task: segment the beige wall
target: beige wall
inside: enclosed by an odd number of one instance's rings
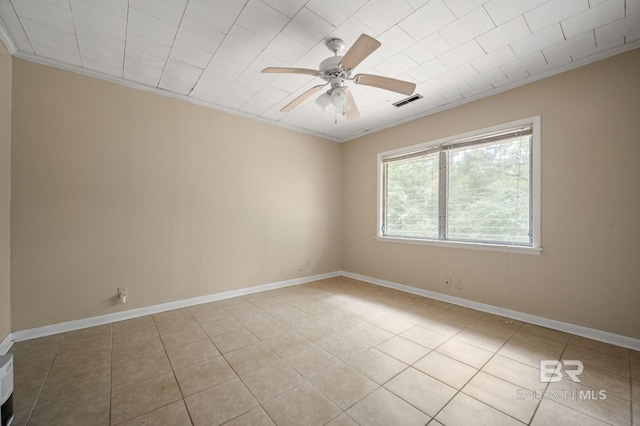
[[[10,303],[10,211],[11,163],[10,155],[11,149],[11,96],[12,58],[0,42],[0,343],[11,332]]]
[[[640,48],[612,58],[482,100],[345,143],[343,147],[343,267],[347,271],[485,303],[632,337],[640,338],[640,167],[638,162],[640,158]],[[536,256],[378,242],[374,238],[376,231],[376,153],[503,123],[539,114],[542,118],[542,255]],[[464,281],[464,290],[447,289],[442,283],[445,274]]]
[[[339,144],[179,101],[16,59],[13,68],[12,237],[12,326],[14,331],[225,291],[341,270],[341,168]],[[127,305],[115,305],[116,287],[128,285],[129,295]]]

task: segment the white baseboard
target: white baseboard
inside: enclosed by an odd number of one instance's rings
[[[6,353],[11,347],[13,343],[115,322],[167,311],[255,293],[264,291],[292,286],[334,277],[343,276],[421,296],[430,298],[530,323],[635,350],[640,351],[640,339],[620,335],[586,327],[486,304],[393,282],[344,271],[338,271],[329,273],[300,278],[219,293],[157,305],[56,324],[24,330],[12,332],[0,344],[0,354]]]
[[[0,355],[5,355],[11,348],[13,344],[13,338],[12,333],[9,333],[0,343]]]
[[[260,285],[242,289],[234,290],[198,297],[171,302],[109,314],[29,329],[14,332],[10,334],[14,342],[28,340],[81,329],[125,320],[182,308],[265,291],[297,285],[324,279],[341,276],[340,271],[316,275]]]
[[[625,336],[573,324],[499,307],[422,289],[353,273],[342,271],[343,276],[378,285],[399,290],[405,292],[422,296],[489,313],[499,315],[518,320],[588,338],[635,350],[640,352],[640,339]]]

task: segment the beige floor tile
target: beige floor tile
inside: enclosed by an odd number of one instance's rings
[[[196,426],[203,425],[219,425],[235,418],[245,413],[258,406],[258,403],[241,381],[237,378],[220,384],[185,398],[186,404],[192,419]]]
[[[270,349],[267,345],[262,342],[257,343],[225,354],[226,359],[236,372],[239,375],[275,361],[279,359],[278,355]]]
[[[525,424],[510,416],[463,393],[458,393],[444,408],[434,419],[444,425],[451,426],[484,426],[488,425],[497,426],[521,426]]]
[[[171,372],[172,368],[165,352],[157,352],[128,362],[124,362],[113,366],[112,371],[112,389],[117,389],[128,386],[135,383],[146,380]]]
[[[155,321],[158,332],[162,335],[174,332],[185,329],[197,324],[196,320],[187,312],[185,315],[171,320]]]
[[[129,361],[136,358],[141,358],[151,353],[160,351],[164,352],[164,347],[160,338],[159,335],[150,335],[137,339],[129,339],[118,342],[113,342],[112,351],[112,361],[113,365]]]
[[[534,416],[531,426],[544,426],[556,424],[567,426],[606,426],[607,424],[597,419],[545,398],[541,403]]]
[[[436,415],[447,402],[457,393],[457,389],[447,385],[411,367],[396,376],[384,385],[388,390],[432,417]]]
[[[14,389],[13,398],[14,422],[15,425],[22,425],[26,424],[28,419],[35,404],[40,391],[40,387],[36,387],[36,388],[21,390]]]
[[[187,308],[196,321],[202,325],[205,323],[230,317],[232,315],[223,308],[215,304],[207,303],[208,304],[199,305],[192,307]]]
[[[215,345],[222,354],[227,353],[259,342],[259,339],[253,335],[250,331],[245,328],[230,331],[230,332],[213,337],[212,340]]]
[[[71,401],[62,402],[56,399],[44,400],[39,400],[33,412],[29,421],[29,425],[39,426],[40,425],[46,426],[53,425],[77,426],[92,425],[109,425],[109,392],[101,395],[75,399]]]
[[[555,402],[576,410],[610,424],[619,425],[627,425],[631,423],[630,402],[607,394],[606,399],[602,399],[598,390],[591,389],[581,384],[563,380],[557,383],[550,383],[547,391],[551,396]]]
[[[524,323],[520,330],[526,332],[540,335],[544,337],[549,340],[556,341],[562,343],[567,343],[570,335],[564,332],[559,331],[544,327],[529,323]]]
[[[497,352],[505,343],[507,339],[504,339],[487,334],[474,330],[466,329],[461,332],[454,337],[457,339],[489,351],[492,352]]]
[[[225,422],[225,426],[275,426],[275,424],[261,407],[257,407],[245,413],[226,423]]]
[[[608,395],[617,397],[627,401],[631,401],[631,396],[630,381],[628,377],[620,376],[611,372],[599,369],[588,365],[584,365],[584,371],[578,376],[581,384],[592,389],[601,390],[606,390],[607,394]],[[564,380],[571,380],[568,376],[564,376]]]
[[[263,341],[275,337],[288,334],[294,331],[289,327],[283,323],[277,320],[272,318],[268,322],[264,322],[255,324],[246,325],[247,328],[259,339]]]
[[[311,379],[310,382],[340,408],[345,410],[363,398],[376,389],[379,385],[348,365],[344,364]]]
[[[243,328],[243,325],[234,318],[232,317],[226,317],[220,319],[214,320],[201,324],[201,327],[206,333],[210,338],[236,330]]]
[[[451,386],[457,389],[461,389],[479,370],[454,359],[446,356],[437,352],[432,352],[413,364],[413,367]]]
[[[16,356],[25,357],[36,354],[55,354],[59,349],[65,334],[58,334],[25,341],[15,342],[8,353],[10,353]]]
[[[480,368],[493,356],[492,352],[486,350],[465,342],[458,340],[454,338],[448,341],[436,349],[437,352],[476,368]]]
[[[636,404],[640,404],[640,380],[636,381],[637,380],[632,380],[631,385],[632,399],[632,403]]]
[[[161,339],[165,348],[172,346],[174,347],[181,346],[201,340],[209,339],[208,335],[204,332],[196,322],[192,322],[189,326],[177,331],[168,332],[161,335]]]
[[[260,403],[265,402],[293,388],[302,383],[305,379],[283,360],[279,360],[254,370],[242,375],[241,379],[250,390]]]
[[[131,319],[117,322],[111,324],[112,328],[112,338],[123,337],[130,333],[133,333],[139,331],[143,331],[156,330],[157,335],[157,330],[152,315],[145,316]]]
[[[562,350],[557,348],[551,349],[544,347],[532,347],[513,343],[509,341],[496,353],[498,354],[515,360],[536,368],[540,368],[540,360],[558,360],[562,354]]]
[[[13,354],[14,370],[14,389],[19,390],[23,390],[31,389],[35,387],[41,387],[51,368],[55,358],[56,352],[35,352],[27,353],[26,351]]]
[[[356,339],[343,333],[333,333],[317,341],[316,344],[334,355],[341,360],[345,361],[369,349],[370,346]]]
[[[181,399],[182,397],[173,373],[169,373],[146,381],[137,383],[130,386],[112,391],[111,400],[111,420],[113,424],[118,424],[129,420],[173,402]]]
[[[429,330],[434,331],[447,337],[451,337],[468,327],[464,326],[460,326],[449,323],[447,320],[442,318],[438,316],[434,316],[419,323],[418,325]]]
[[[276,424],[280,426],[309,425],[321,425],[326,423],[339,415],[342,411],[308,382],[305,382],[300,385],[263,404],[263,407]]]
[[[495,355],[482,369],[482,371],[526,389],[535,391],[546,389],[546,383],[540,383],[540,370],[530,366],[500,355]]]
[[[61,374],[54,377],[49,376],[45,382],[39,397],[39,401],[60,400],[73,400],[77,398],[101,395],[110,392],[111,367],[91,369],[78,372],[74,372],[70,370],[66,370],[67,374]]]
[[[358,426],[358,424],[346,414],[342,413],[337,417],[333,419],[333,420],[326,424],[326,426]]]
[[[357,339],[370,346],[375,346],[395,336],[394,334],[368,323],[362,323],[355,326],[344,329],[345,333]]]
[[[313,345],[313,343],[298,333],[295,332],[290,334],[279,336],[266,340],[265,343],[275,352],[280,356],[283,357],[307,348]]]
[[[407,365],[388,355],[376,349],[373,348],[351,359],[347,363],[379,384],[383,384],[399,373],[407,367]]]
[[[481,371],[475,376],[471,380],[462,390],[462,392],[487,404],[525,423],[529,423],[539,402],[534,398],[523,398],[519,397],[522,391],[521,387],[505,381]]]
[[[495,318],[483,317],[472,324],[469,328],[470,330],[474,330],[504,339],[508,339],[515,334],[522,325],[520,321],[513,320],[506,318],[497,321]]]
[[[372,324],[394,334],[398,334],[411,328],[415,325],[414,323],[404,320],[393,315],[388,315],[372,322]]]
[[[402,337],[413,342],[430,349],[433,349],[439,346],[448,340],[450,337],[439,333],[435,331],[424,328],[420,326],[414,326],[414,327],[400,334],[400,337]]]
[[[176,321],[192,319],[192,316],[188,308],[178,308],[180,309],[175,309],[151,315],[153,319],[156,324],[167,321],[175,322]]]
[[[377,349],[407,364],[412,364],[424,356],[432,350],[399,336],[397,336],[376,346]]]
[[[516,332],[508,341],[510,343],[535,348],[542,347],[550,351],[558,352],[562,352],[566,345],[566,342],[561,340],[555,340],[544,335],[527,331],[523,328]]]
[[[323,349],[315,345],[289,355],[284,358],[286,362],[290,365],[304,377],[310,379],[331,369],[338,366],[343,362]]]
[[[633,404],[632,408],[633,414],[633,426],[637,426],[640,425],[640,404]]]
[[[222,356],[210,359],[175,370],[175,374],[183,394],[185,397],[201,391],[237,377],[233,370]]]
[[[613,356],[625,358],[629,358],[631,350],[618,346],[575,335],[571,335],[569,338],[569,342],[568,345],[573,346],[573,345],[597,351],[606,353]]]
[[[630,364],[628,356],[626,357],[621,357],[608,354],[608,353],[596,351],[585,347],[581,347],[574,344],[568,344],[562,356],[562,360],[580,360],[586,366],[590,366],[615,374],[629,378],[631,377],[630,370]]]
[[[191,421],[183,400],[180,400],[149,412],[119,425],[120,426],[141,426],[145,425],[162,426],[191,426]]]
[[[414,425],[424,425],[431,419],[426,414],[401,399],[389,391],[383,388],[379,388],[363,400],[351,407],[346,413],[358,423],[362,425],[374,426],[403,425],[409,426]]]
[[[194,342],[183,346],[167,348],[167,353],[173,369],[179,369],[198,362],[217,357],[220,353],[215,346],[209,339]]]

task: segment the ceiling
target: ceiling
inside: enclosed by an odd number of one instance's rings
[[[15,57],[42,63],[182,99],[338,141],[344,141],[562,72],[640,46],[640,0],[225,0],[0,0],[0,38]],[[310,98],[290,113],[279,110],[308,89],[323,82],[311,75],[261,74],[263,67],[293,67],[317,69],[321,61],[333,55],[324,44],[328,38],[342,38],[349,48],[362,33],[375,37],[383,45],[356,67],[355,72],[376,74],[415,82],[422,99],[399,108],[391,105],[407,95],[355,84],[349,85],[360,111],[360,119],[349,121],[331,111],[323,111]]]

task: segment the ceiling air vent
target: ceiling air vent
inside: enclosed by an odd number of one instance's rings
[[[416,101],[422,98],[423,98],[420,94],[416,94],[409,97],[394,103],[392,104],[397,107],[399,107],[398,108],[408,104]]]

